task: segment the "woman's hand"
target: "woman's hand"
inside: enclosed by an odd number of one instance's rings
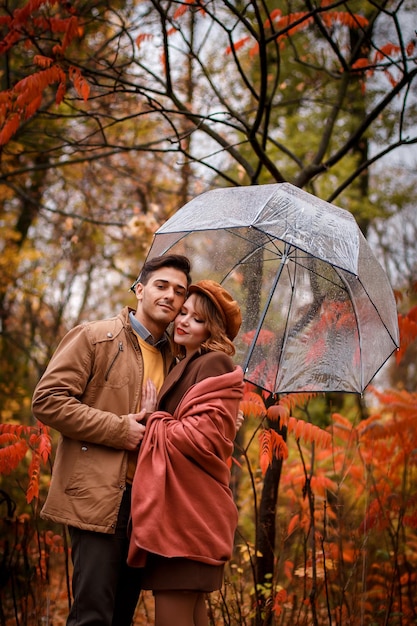
[[[147,414],[153,413],[156,409],[157,391],[155,385],[152,380],[148,379],[145,385],[143,386],[141,404],[141,409],[145,409]]]
[[[244,422],[244,414],[242,410],[240,409],[239,409],[236,420],[236,431],[239,431]]]

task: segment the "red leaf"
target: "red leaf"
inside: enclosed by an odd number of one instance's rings
[[[17,468],[27,453],[28,447],[26,440],[18,438],[17,436],[10,433],[11,434],[2,434],[0,437],[0,444],[8,444],[0,449],[0,475],[2,474],[7,475]]]
[[[400,335],[400,347],[396,354],[396,359],[397,363],[400,363],[405,354],[407,349],[417,338],[417,322],[415,319],[416,314],[414,308],[412,308],[408,315],[398,315],[398,323]]]
[[[233,50],[235,51],[235,52],[241,48],[250,40],[249,36],[242,37],[239,41],[235,42],[226,48],[225,53],[230,55]],[[246,333],[247,336],[250,333]]]
[[[283,607],[282,605],[287,601],[287,591],[284,589],[280,589],[276,594],[274,600],[273,610],[276,616],[278,617],[282,613]]]
[[[253,417],[257,419],[262,419],[266,416],[266,411],[264,403],[261,397],[256,393],[252,392],[248,392],[244,394],[243,399],[240,404],[240,408],[243,412],[246,417]]]
[[[29,469],[29,482],[28,487],[26,493],[26,498],[28,503],[39,496],[39,489],[40,467],[40,457],[38,453],[33,453],[32,458]]]
[[[142,42],[153,38],[153,35],[151,34],[140,34],[136,39],[136,44],[138,47],[139,48],[141,46]]]
[[[272,461],[272,446],[270,445],[271,437],[271,431],[268,429],[264,429],[259,433],[260,447],[260,466],[263,477],[266,473],[266,472]]]
[[[291,518],[287,530],[287,537],[289,537],[299,525],[300,517],[298,513]]]
[[[42,96],[41,94],[36,97],[26,106],[25,113],[25,119],[28,119],[34,115],[41,105],[42,101]]]
[[[360,58],[352,65],[352,69],[361,69],[368,68],[370,65],[370,63],[368,59],[366,58]]]
[[[66,85],[65,81],[61,81],[58,87],[55,99],[56,104],[59,105],[62,101],[65,95],[66,91]]]
[[[288,423],[289,413],[289,407],[284,405],[280,403],[278,405],[274,405],[268,408],[267,413],[267,417],[272,421],[278,421],[280,426],[284,426]]]
[[[411,56],[414,52],[416,46],[416,42],[413,40],[412,40],[407,44],[406,48],[406,52],[408,56]]]
[[[17,131],[19,127],[20,123],[20,115],[17,113],[13,113],[8,119],[4,125],[0,133],[0,145],[5,145]]]
[[[286,444],[281,435],[270,429],[264,429],[259,433],[260,449],[260,468],[264,476],[274,457],[278,459],[284,459],[288,458],[288,449]]]
[[[272,430],[271,435],[272,451],[274,456],[278,459],[284,459],[288,458],[288,449],[287,445],[282,436],[278,433]]]
[[[35,55],[34,59],[34,63],[40,67],[45,68],[49,67],[53,64],[53,60],[52,58],[41,55]]]
[[[397,56],[401,52],[401,48],[399,46],[389,42],[376,51],[374,58],[375,63],[385,59],[387,57],[393,56]]]

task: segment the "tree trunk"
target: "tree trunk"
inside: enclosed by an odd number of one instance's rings
[[[283,460],[274,458],[265,475],[259,510],[259,517],[256,530],[256,579],[256,585],[269,585],[273,582],[274,576],[275,554],[276,519],[278,496]],[[271,594],[258,594],[258,607],[256,621],[257,626],[267,626],[272,623],[273,589],[271,589]],[[268,426],[280,434],[286,440],[286,428],[279,429],[277,422],[271,422]]]

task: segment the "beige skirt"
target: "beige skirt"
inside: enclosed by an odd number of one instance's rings
[[[220,589],[223,583],[224,565],[212,565],[184,558],[169,558],[148,553],[145,567],[143,571],[143,581],[142,588],[148,590],[156,591],[165,590],[182,590],[208,592],[207,593]]]

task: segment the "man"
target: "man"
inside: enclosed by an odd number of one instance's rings
[[[126,307],[114,318],[82,324],[70,331],[62,340],[35,390],[33,398],[33,414],[40,421],[58,430],[61,435],[57,449],[50,489],[40,516],[46,519],[68,525],[72,546],[74,600],[66,626],[130,626],[141,589],[140,571],[126,566],[131,489],[138,449],[145,427],[140,422],[146,411],[140,411],[142,388],[150,378],[158,390],[173,361],[166,329],[183,305],[191,279],[189,259],[178,254],[154,258],[145,264],[139,277],[132,287],[138,300],[136,312]]]

